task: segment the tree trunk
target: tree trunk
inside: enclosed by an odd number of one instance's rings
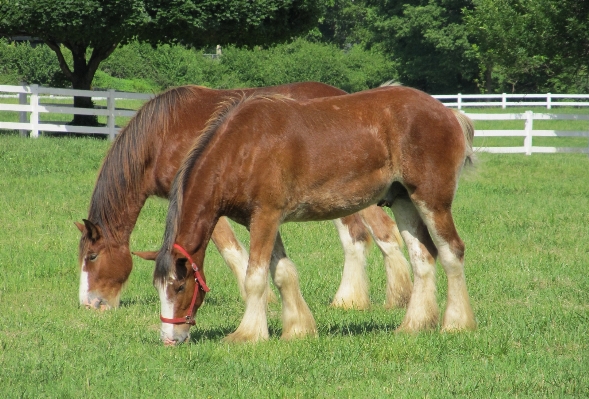
[[[487,94],[491,94],[493,90],[492,73],[493,68],[492,64],[488,64],[486,65],[485,74],[485,90]]]
[[[107,58],[115,49],[119,43],[108,44],[101,47],[93,48],[89,62],[86,58],[86,54],[89,47],[87,43],[75,43],[67,42],[61,43],[71,51],[73,59],[73,71],[68,65],[61,51],[61,46],[56,41],[50,40],[46,40],[47,45],[56,53],[61,69],[71,82],[73,89],[84,90],[90,90],[92,81],[96,71],[101,61]],[[88,126],[98,126],[98,119],[96,115],[83,115],[75,114],[73,119],[70,123],[73,125]],[[74,108],[95,108],[91,97],[84,97],[76,96],[74,99]]]
[[[82,90],[91,90],[91,83],[95,73],[89,69],[86,59],[86,50],[85,48],[80,51],[72,51],[74,66],[72,73],[72,85],[73,89]],[[98,119],[96,115],[83,115],[75,114],[71,123],[72,125],[83,126],[98,126]],[[91,97],[86,97],[74,96],[74,108],[94,108],[94,104]]]

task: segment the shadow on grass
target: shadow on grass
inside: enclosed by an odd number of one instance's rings
[[[159,302],[157,298],[145,297],[140,297],[136,298],[124,299],[120,300],[119,307],[122,308],[128,308],[136,306],[149,306],[158,304],[159,306]]]
[[[400,324],[392,324],[370,322],[364,323],[359,322],[357,323],[348,323],[334,324],[327,326],[318,326],[319,336],[345,337],[346,336],[358,336],[376,333],[388,333],[393,334]],[[191,331],[190,338],[190,343],[197,343],[198,341],[207,340],[220,341],[236,329],[237,325],[233,327],[221,327],[208,329],[204,330],[196,328]],[[282,329],[271,325],[269,329],[270,338],[280,338],[282,333]]]
[[[332,324],[325,327],[319,326],[319,334],[330,336],[353,336],[364,335],[374,333],[394,333],[400,324],[390,323],[379,323],[370,321],[368,322],[357,322],[336,324]]]
[[[203,340],[208,341],[221,341],[225,337],[234,331],[236,327],[225,327],[202,330],[194,327],[190,334],[190,343],[196,343]]]

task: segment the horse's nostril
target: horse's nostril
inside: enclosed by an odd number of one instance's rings
[[[84,300],[83,305],[88,309],[106,310],[110,309],[110,306],[107,301],[99,297],[95,296],[89,296]]]

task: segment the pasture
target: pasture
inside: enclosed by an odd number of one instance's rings
[[[284,225],[281,229],[288,253],[298,266],[302,291],[316,319],[320,337],[286,342],[278,339],[281,330],[279,304],[270,304],[270,341],[257,344],[226,344],[220,340],[237,327],[245,310],[232,275],[212,245],[207,252],[205,270],[211,290],[197,316],[190,344],[171,348],[163,346],[159,339],[159,299],[152,283],[153,264],[137,258],[119,309],[102,313],[79,308],[77,249],[79,234],[73,223],[87,216],[87,208],[97,171],[110,142],[91,139],[57,138],[24,139],[14,135],[0,134],[0,384],[3,398],[74,397],[302,397],[334,398],[351,397],[589,397],[589,277],[589,157],[575,154],[515,155],[478,154],[478,167],[463,174],[454,205],[455,221],[466,246],[466,278],[479,328],[476,332],[449,334],[435,332],[412,335],[393,333],[405,314],[403,310],[384,310],[384,273],[381,256],[374,246],[367,259],[373,305],[369,311],[341,311],[328,306],[340,280],[343,257],[336,231],[329,222]],[[150,199],[142,212],[131,241],[132,250],[159,249],[168,203],[159,199]],[[443,271],[438,269],[438,299],[443,310],[447,283]],[[248,234],[239,225],[236,232],[247,246]]]

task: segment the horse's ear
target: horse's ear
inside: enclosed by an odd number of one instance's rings
[[[80,223],[76,221],[75,223],[74,221],[74,223],[81,233],[83,234],[84,232],[85,227],[84,224]]]
[[[140,251],[136,252],[132,252],[132,254],[138,256],[143,259],[146,260],[155,261],[159,251]]]
[[[100,228],[93,223],[86,219],[83,219],[84,224],[87,231],[88,238],[92,241],[94,242],[100,239],[101,237]]]

